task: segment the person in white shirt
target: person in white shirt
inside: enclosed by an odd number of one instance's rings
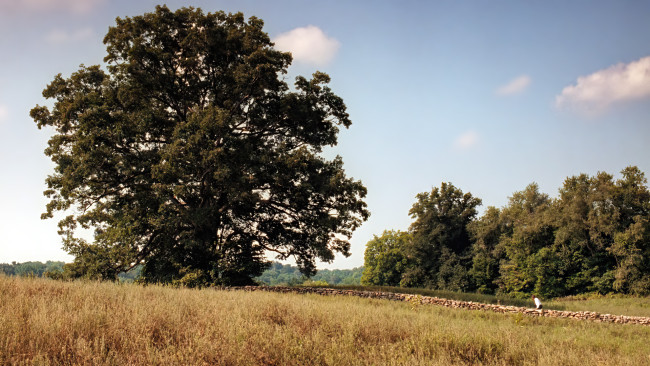
[[[541,300],[534,295],[532,295],[532,299],[533,299],[537,310],[542,309],[542,305]]]

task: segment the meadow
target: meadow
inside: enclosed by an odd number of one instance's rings
[[[650,363],[650,327],[509,315],[371,299],[205,289],[191,289],[93,282],[62,282],[45,279],[0,276],[0,364],[51,365],[261,365],[441,365],[460,364],[511,365],[644,365]],[[576,307],[580,300],[571,301]]]
[[[617,294],[615,295],[597,295],[575,296],[555,299],[546,303],[549,307],[560,310],[575,311],[589,311],[621,315],[650,317],[650,297],[628,296]]]
[[[615,294],[608,295],[586,294],[577,296],[571,296],[553,299],[544,299],[543,304],[545,309],[573,311],[589,311],[607,314],[650,317],[650,297]],[[402,293],[436,297],[464,301],[470,301],[491,304],[496,304],[523,307],[533,307],[533,301],[528,298],[517,298],[512,296],[456,292],[452,291],[384,286],[372,286],[340,285],[338,286],[326,286],[341,289]]]

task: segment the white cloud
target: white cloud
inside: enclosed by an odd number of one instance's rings
[[[650,56],[626,64],[620,63],[586,76],[579,77],[575,85],[566,86],[556,98],[556,106],[560,108],[573,107],[586,112],[602,112],[613,103],[650,98]]]
[[[61,10],[70,12],[81,15],[89,13],[100,5],[106,1],[104,0],[0,0],[0,11],[4,13],[25,12],[47,12]]]
[[[461,150],[466,150],[471,148],[479,142],[480,138],[479,134],[475,130],[471,130],[464,133],[457,138],[454,142],[454,148]]]
[[[340,46],[339,41],[326,35],[322,30],[315,26],[311,25],[306,27],[297,28],[285,33],[281,34],[274,39],[275,48],[279,50],[292,53],[294,61],[307,63],[317,65],[326,65],[334,58]]]
[[[526,90],[526,88],[530,85],[531,81],[530,77],[526,75],[522,75],[512,80],[508,83],[496,89],[496,95],[506,96],[518,94]]]
[[[48,43],[55,44],[60,44],[76,42],[85,40],[90,38],[95,34],[91,28],[84,28],[71,32],[59,29],[52,30],[46,35],[46,39]]]

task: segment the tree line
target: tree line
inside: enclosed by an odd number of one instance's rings
[[[359,285],[364,268],[360,267],[349,269],[335,269],[331,270],[325,269],[320,270],[314,275],[308,278],[301,273],[299,268],[288,264],[284,264],[277,262],[273,262],[270,268],[266,270],[263,274],[255,279],[258,283],[272,286],[283,285],[293,286],[307,283],[329,285]]]
[[[284,285],[291,286],[306,284],[335,285],[359,285],[362,277],[363,267],[359,267],[351,269],[338,269],[330,270],[326,269],[320,270],[311,277],[307,277],[301,272],[299,267],[294,266],[277,262],[273,262],[270,267],[259,276],[255,278],[256,283],[272,286]],[[47,277],[56,279],[60,279],[64,268],[65,263],[61,261],[48,261],[44,263],[37,261],[19,263],[15,262],[9,263],[0,263],[0,273],[9,276],[24,276]],[[137,266],[127,272],[123,272],[118,275],[119,280],[123,282],[133,282],[139,280],[143,266]]]
[[[37,261],[32,261],[20,263],[15,262],[9,263],[0,263],[0,273],[10,276],[31,276],[42,277],[54,273],[63,271],[64,262],[60,261],[48,261],[44,263]]]
[[[64,275],[65,262],[61,261],[46,261],[45,263],[38,261],[31,261],[20,263],[14,261],[11,263],[0,263],[0,273],[9,276],[25,276],[46,277],[54,279],[65,279]],[[143,266],[137,266],[126,272],[122,272],[118,274],[118,280],[124,282],[133,282],[139,278]]]
[[[418,194],[409,214],[414,220],[407,231],[386,231],[367,243],[362,284],[418,287],[487,293],[507,293],[518,297],[534,293],[547,297],[565,296],[589,292],[639,294],[650,294],[650,193],[644,173],[635,166],[622,169],[620,180],[602,171],[593,176],[582,174],[566,178],[556,199],[541,192],[536,182],[513,194],[504,208],[488,207],[479,218],[477,208],[483,202],[469,193],[465,193],[450,183],[444,183],[428,192]]]

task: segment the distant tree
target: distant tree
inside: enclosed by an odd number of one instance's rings
[[[327,269],[319,270],[316,274],[309,278],[303,275],[298,268],[289,264],[282,264],[277,262],[273,262],[270,267],[260,276],[254,279],[260,283],[272,286],[281,285],[298,285],[306,283],[314,283],[334,285],[356,285],[360,284],[361,275],[363,271],[363,267],[348,269],[337,269],[331,270]]]
[[[336,271],[347,272],[349,275],[342,275],[339,283],[337,284],[344,285],[360,285],[361,283],[362,276],[364,272],[364,267],[357,267],[350,270],[338,270]]]
[[[473,289],[469,272],[471,265],[471,243],[468,225],[477,215],[477,207],[481,205],[481,200],[461,190],[450,183],[442,183],[440,188],[434,187],[430,193],[425,192],[417,195],[417,201],[408,212],[415,221],[411,225],[409,231],[412,236],[407,252],[409,266],[403,275],[401,285],[412,287],[416,286],[454,290],[469,290]]]
[[[408,262],[406,253],[407,247],[411,239],[411,235],[406,232],[390,230],[392,231],[386,231],[379,237],[376,236],[366,244],[364,259],[364,269],[360,284],[367,285],[399,286],[403,275],[407,268]]]
[[[0,273],[2,273],[6,275],[11,276],[15,275],[15,269],[14,264],[2,263],[0,263]]]
[[[21,276],[34,276],[41,277],[45,271],[46,267],[45,263],[34,261],[19,263],[14,265],[15,269],[14,270],[15,274]]]
[[[44,271],[43,276],[53,278],[59,278],[62,274],[64,270],[64,267],[65,263],[60,261],[48,261],[45,263],[45,267]]]
[[[273,262],[268,269],[259,276],[254,279],[260,283],[272,286],[283,285],[297,285],[303,282],[306,278],[297,267],[277,262]]]
[[[129,271],[118,274],[118,277],[121,282],[134,282],[139,280],[143,266],[142,265],[138,265],[129,270]]]
[[[60,261],[47,261],[45,264],[45,270],[46,272],[55,271],[61,271],[63,270],[64,262]]]
[[[11,276],[15,275],[20,276],[31,276],[42,277],[51,272],[59,271],[64,267],[64,262],[56,261],[48,261],[44,263],[37,261],[32,261],[20,263],[13,261],[11,264],[7,263],[0,263],[0,273]]]
[[[46,151],[57,167],[47,179],[49,203],[44,218],[51,218],[56,210],[76,212],[59,222],[66,250],[76,258],[65,270],[70,276],[110,279],[138,264],[143,264],[141,279],[147,282],[173,282],[192,286],[249,284],[268,267],[267,253],[273,253],[280,259],[294,257],[303,274],[314,275],[316,259],[331,263],[336,252],[349,255],[349,236],[370,215],[363,200],[367,192],[362,183],[346,177],[340,156],[329,161],[321,156],[323,147],[336,145],[339,128],[351,125],[343,100],[330,90],[328,75],[316,72],[311,80],[299,76],[292,91],[279,76],[286,73],[292,56],[274,49],[260,19],[252,17],[246,22],[242,14],[204,13],[199,9],[185,8],[173,12],[161,5],[154,13],[118,19],[105,36],[107,72],[98,66],[82,67],[68,78],[58,75],[42,94],[55,102],[52,108],[37,106],[30,112],[39,127],[52,127],[55,132]],[[93,243],[75,237],[77,227],[95,229]]]

